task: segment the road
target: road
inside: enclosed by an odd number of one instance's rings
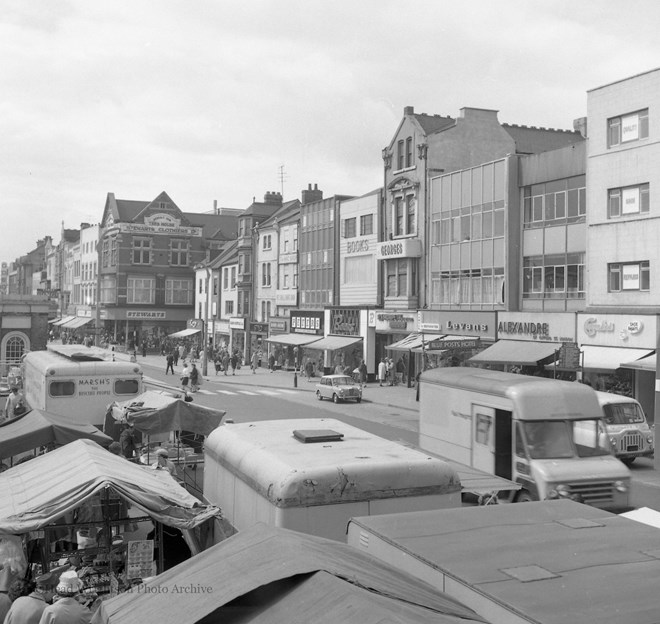
[[[395,390],[409,394],[407,402],[384,399],[377,385],[366,388],[362,403],[333,404],[327,401],[319,402],[313,394],[313,384],[299,376],[296,389],[293,385],[292,373],[278,372],[270,376],[267,371],[260,370],[255,377],[246,370],[241,370],[235,378],[229,379],[222,375],[216,376],[211,370],[200,391],[194,395],[195,403],[227,411],[226,417],[238,422],[287,418],[335,418],[379,436],[413,446],[418,442],[418,420],[415,409],[416,405],[409,397],[414,395],[414,390],[400,388]],[[654,468],[653,459],[641,458],[630,467],[633,477],[632,502],[634,507],[649,507],[660,512],[660,476]],[[143,366],[147,383],[165,384],[175,389],[178,383],[178,376],[165,375],[162,366],[149,365],[148,359],[139,363]]]

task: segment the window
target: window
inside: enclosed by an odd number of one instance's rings
[[[386,296],[391,297],[404,297],[409,295],[408,290],[408,270],[407,272],[408,263],[408,259],[399,259],[395,260],[387,260]]]
[[[608,119],[608,147],[612,147],[631,142],[643,139],[648,137],[649,124],[648,113],[648,109],[644,109],[639,111],[621,116]]]
[[[397,169],[403,169],[405,164],[404,140],[399,140],[397,144]]]
[[[392,216],[393,232],[393,236],[408,236],[416,234],[416,213],[417,211],[416,198],[414,194],[398,195],[393,198],[392,208],[393,212]]]
[[[262,285],[267,287],[271,286],[271,265],[270,261],[262,264]]]
[[[344,238],[351,238],[356,237],[357,234],[356,229],[356,217],[344,220]]]
[[[229,287],[229,270],[227,267],[223,268],[223,290],[227,290]]]
[[[550,255],[527,257],[523,259],[523,298],[584,298],[585,294],[584,283],[584,253]]]
[[[116,278],[113,276],[102,276],[101,280],[100,289],[100,302],[106,304],[106,303],[113,304],[117,303],[116,298]]]
[[[406,216],[406,234],[414,234],[416,231],[416,215],[415,200],[414,196],[410,195],[406,198],[407,207]]]
[[[49,384],[49,396],[54,397],[73,396],[75,393],[75,381],[54,381]]]
[[[411,136],[406,139],[406,158],[405,167],[412,167],[414,163],[413,162],[413,140]]]
[[[106,267],[110,266],[110,254],[109,256],[110,241],[107,239],[105,239],[102,244],[102,267]]]
[[[151,239],[145,238],[133,238],[133,264],[151,264]]]
[[[633,290],[642,291],[649,291],[650,283],[650,263],[647,261],[636,263],[614,263],[608,265],[608,292],[617,292]]]
[[[188,266],[188,252],[189,246],[188,241],[182,240],[172,240],[170,244],[170,265],[175,266]]]
[[[366,215],[360,215],[360,236],[373,235],[373,214]]]
[[[127,304],[153,304],[155,301],[155,278],[128,277],[127,282]]]
[[[586,214],[586,176],[576,176],[576,177],[525,187],[523,191],[523,208],[524,228],[530,228],[543,227],[547,225],[557,225],[583,221]]]
[[[114,381],[114,390],[115,394],[120,395],[137,395],[139,390],[139,383],[137,379],[118,379]]]
[[[236,287],[236,267],[231,267],[231,289],[235,289]]]
[[[216,296],[218,295],[219,285],[219,277],[214,275],[213,280],[213,295]]]
[[[265,250],[269,250],[271,249],[272,241],[272,235],[268,234],[263,236],[263,249]]]
[[[168,278],[165,282],[165,304],[170,305],[191,305],[193,302],[192,283],[192,279],[176,279]]]
[[[649,212],[650,202],[649,183],[640,185],[610,189],[608,191],[608,218],[616,218],[630,214],[641,214]]]
[[[234,301],[232,300],[225,300],[225,315],[232,315],[234,312]]]

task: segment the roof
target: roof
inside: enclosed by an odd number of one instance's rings
[[[238,259],[238,253],[237,249],[238,245],[238,239],[230,241],[212,261],[208,265],[209,268],[213,269],[217,269],[227,264],[237,263]]]
[[[487,617],[486,613],[506,609],[498,621],[507,621],[506,613],[512,614],[511,621],[527,621],[542,624],[619,624],[655,624],[658,620],[657,579],[660,574],[660,551],[657,547],[659,533],[656,528],[589,506],[566,500],[472,507],[354,518],[351,522],[356,524],[366,543],[375,544],[374,533],[392,547],[401,561],[414,560],[426,564],[424,578],[446,583],[446,587],[460,590],[462,601]]]
[[[579,131],[557,129],[531,126],[522,126],[504,123],[500,125],[514,140],[517,154],[532,154],[544,152],[556,149],[585,141],[585,138],[581,135]]]
[[[234,621],[238,609],[244,623],[290,624],[296,622],[312,622],[319,624],[341,622],[417,624],[454,624],[485,621],[442,592],[352,547],[331,540],[259,524],[237,534],[145,583],[142,591],[128,592],[102,602],[92,621],[96,624],[159,624],[164,621],[191,624],[204,621]],[[192,596],[173,590],[177,588],[206,588]]]
[[[182,487],[165,471],[158,471],[135,464],[109,452],[90,440],[78,440],[0,473],[0,533],[19,534],[40,529],[62,517],[65,513],[77,507],[100,489],[109,486],[123,498],[161,523],[181,529],[190,529],[221,513],[217,508],[203,505]]]
[[[274,505],[281,508],[322,505],[410,496],[440,495],[460,491],[461,487],[457,473],[443,460],[416,449],[377,436],[334,419],[310,418],[277,420],[229,424],[219,427],[210,434],[205,443],[205,460],[208,474],[210,463],[219,464],[234,474]],[[294,430],[331,430],[343,435],[342,441],[319,444],[299,442],[293,435]]]
[[[196,213],[184,212],[183,214],[188,221],[193,225],[202,227],[202,235],[204,239],[225,240],[233,240],[237,237],[238,229],[238,220],[240,215],[235,215],[204,213]]]
[[[424,113],[416,113],[412,115],[421,127],[426,135],[432,134],[436,132],[442,131],[456,124],[456,120],[448,116],[444,117],[440,115],[431,115]]]
[[[76,422],[66,417],[33,409],[24,415],[10,419],[0,423],[0,460],[53,443],[63,445],[81,438],[87,438],[107,447],[113,440],[97,428],[90,424]]]

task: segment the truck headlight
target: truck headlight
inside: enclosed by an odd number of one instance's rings
[[[649,435],[650,436],[647,436],[646,440],[649,445],[653,446],[654,440],[653,436]]]
[[[547,498],[550,499],[566,498],[570,498],[570,491],[567,485],[562,484],[558,484],[553,488],[549,490]]]
[[[613,448],[615,448],[617,444],[617,442],[615,438],[614,437],[610,437],[610,443]]]
[[[627,492],[629,488],[628,484],[626,481],[618,480],[614,482],[614,488],[619,492]]]

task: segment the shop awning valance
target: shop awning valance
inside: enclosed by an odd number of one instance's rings
[[[52,324],[56,326],[61,326],[70,321],[74,320],[77,316],[69,315],[64,317],[63,317],[57,321],[56,321]]]
[[[362,337],[356,336],[339,336],[331,335],[311,344],[310,347],[315,350],[327,350],[332,351],[345,348],[358,343],[362,342]]]
[[[60,326],[67,329],[75,329],[83,326],[89,323],[93,320],[91,317],[74,317],[69,321]]]
[[[525,366],[534,366],[540,364],[546,364],[555,359],[555,353],[562,345],[558,343],[527,341],[500,340],[468,360],[469,363],[513,364]]]
[[[645,371],[650,372],[655,372],[657,365],[657,356],[655,353],[646,357],[621,364],[621,368],[625,368],[629,369]]]
[[[614,370],[621,367],[625,363],[627,363],[644,358],[652,354],[654,350],[595,346],[587,345],[583,345],[579,348],[583,351],[583,368],[595,370]]]
[[[430,334],[424,333],[424,334],[415,332],[410,334],[406,338],[385,347],[387,350],[400,351],[409,351],[421,348],[423,345],[433,341],[442,339],[447,335],[443,334]]]
[[[186,329],[175,332],[169,335],[168,337],[173,338],[179,338],[188,337],[198,333],[202,330],[200,329],[186,328]]]
[[[319,335],[296,333],[288,333],[284,334],[274,334],[265,340],[268,342],[292,346],[302,346],[310,344],[320,340]]]
[[[62,319],[60,318],[62,317],[56,317],[58,318],[50,319],[48,322],[48,324],[55,324]]]

